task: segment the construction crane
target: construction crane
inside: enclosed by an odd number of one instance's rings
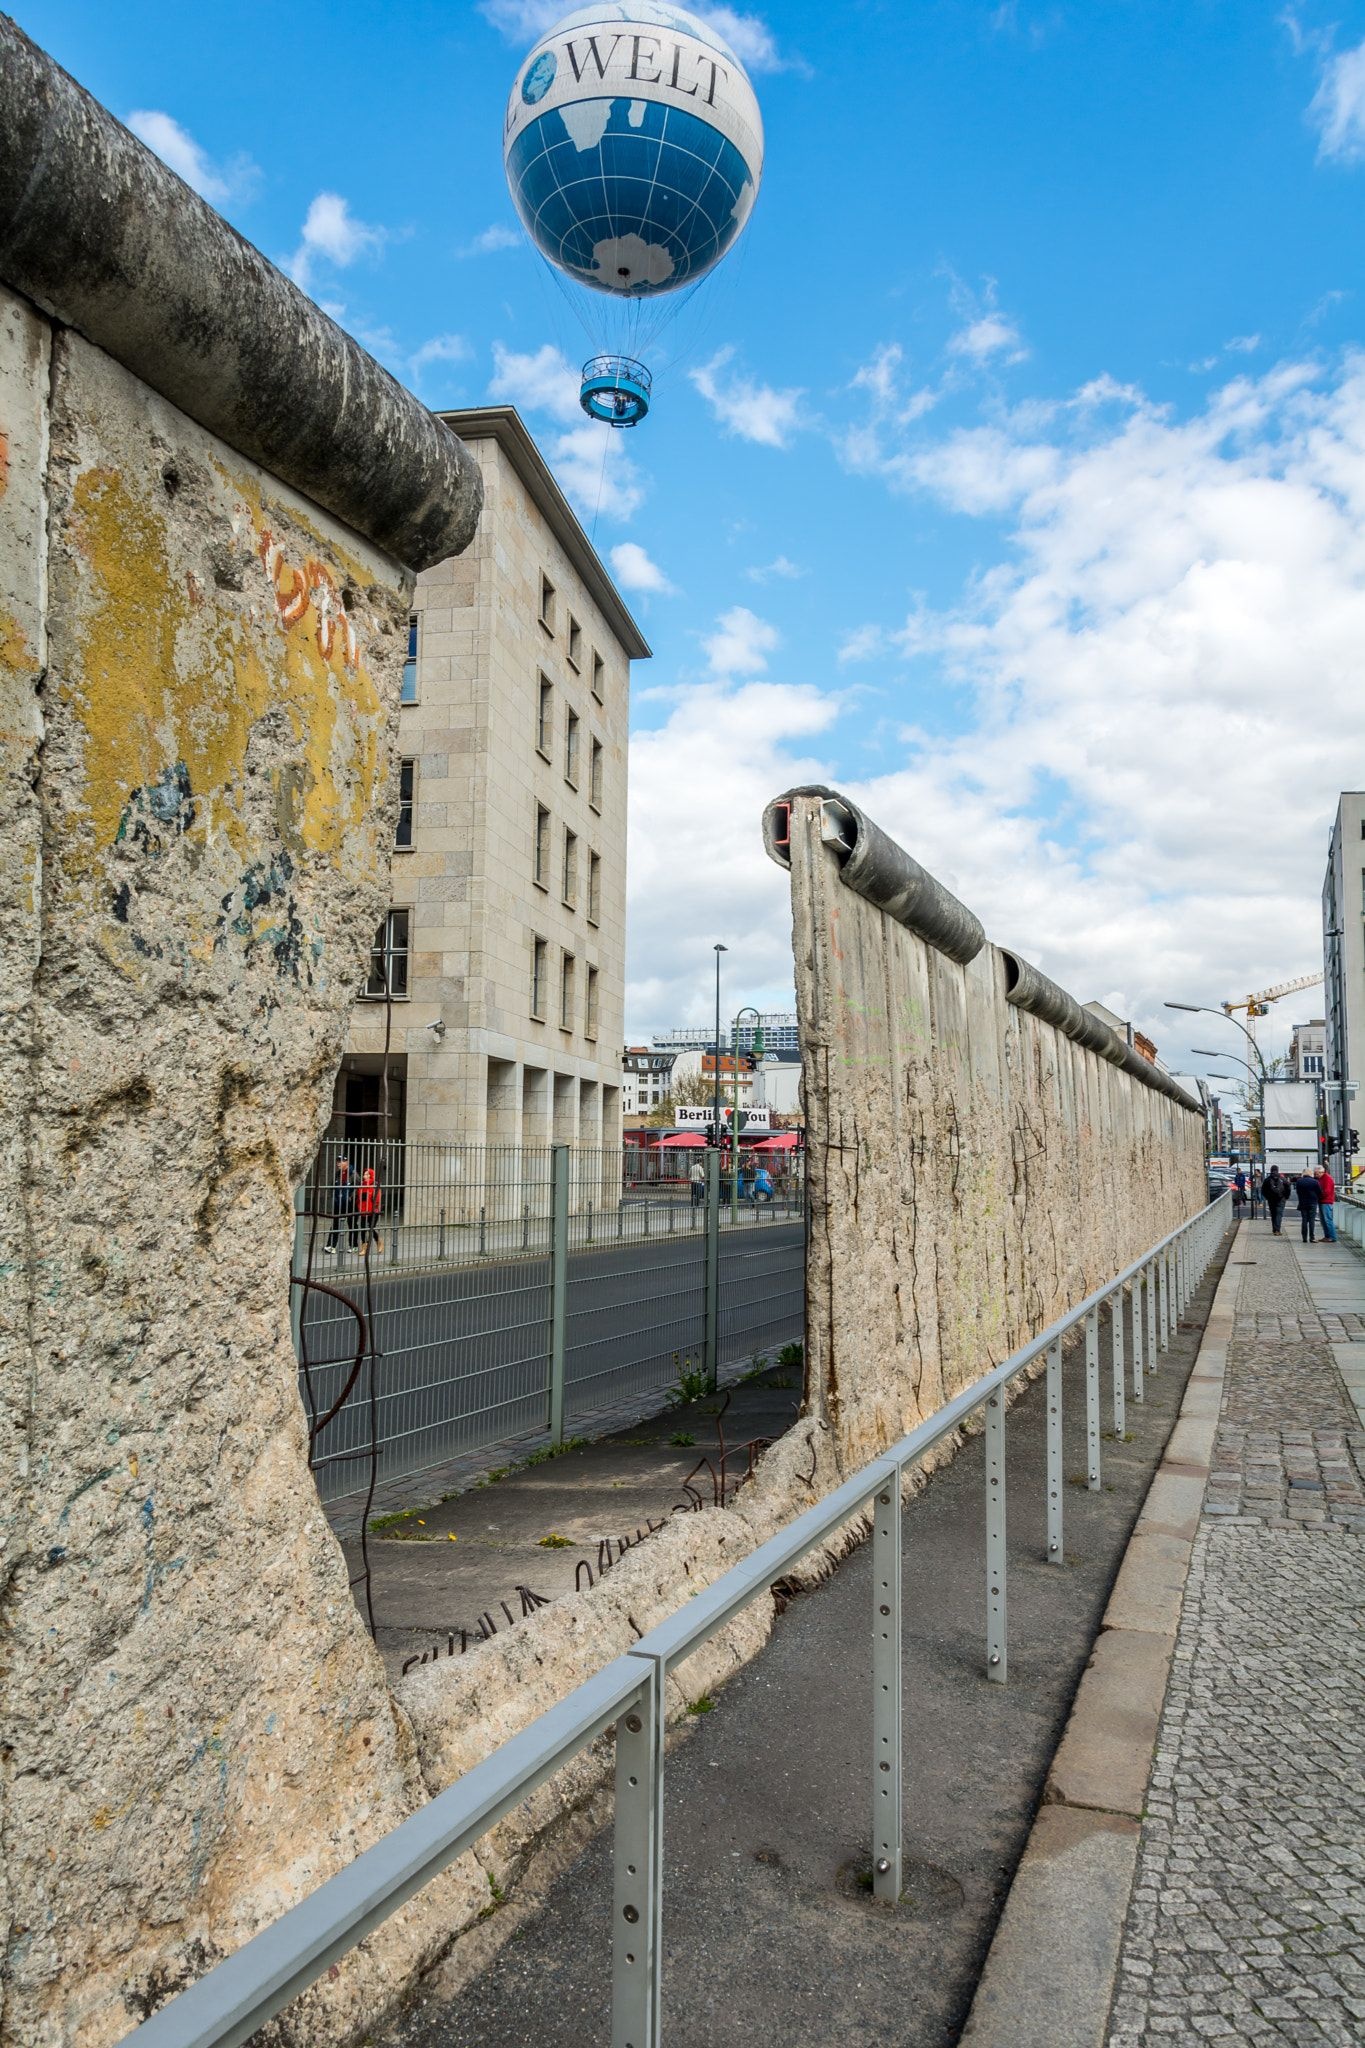
[[[1239,1010],[1245,1010],[1251,1019],[1267,1015],[1270,1004],[1287,995],[1323,982],[1323,972],[1302,976],[1251,995],[1240,1001],[1225,1001],[1220,1005],[1223,1011],[1230,1015]]]

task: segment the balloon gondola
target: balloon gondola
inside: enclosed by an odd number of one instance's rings
[[[647,0],[580,8],[547,32],[529,53],[511,90],[505,123],[504,162],[513,202],[530,239],[572,296],[597,347],[583,371],[580,402],[590,417],[617,428],[634,427],[649,413],[653,380],[640,357],[683,301],[735,243],[752,210],[762,176],[763,138],[758,103],[742,63],[717,31],[685,10]]]

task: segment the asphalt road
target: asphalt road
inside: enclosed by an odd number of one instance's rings
[[[380,1441],[386,1443],[385,1477],[521,1434],[544,1425],[550,1306],[549,1259],[523,1256],[447,1266],[436,1273],[375,1272],[369,1296],[351,1261],[333,1262],[314,1255],[314,1276],[372,1313],[381,1365],[377,1404]],[[599,1412],[647,1394],[661,1395],[689,1364],[700,1368],[703,1348],[704,1246],[701,1232],[572,1252],[566,1306],[566,1429],[583,1428]],[[719,1350],[722,1361],[773,1350],[803,1333],[803,1224],[798,1219],[721,1233]],[[344,1383],[356,1345],[357,1321],[340,1303],[314,1292],[305,1304],[304,1327],[317,1412],[330,1408]],[[348,1407],[323,1433],[318,1449],[326,1456],[368,1440],[367,1390],[363,1373]]]
[[[903,1518],[906,1600],[904,1680],[908,1858],[903,1901],[894,1913],[874,1903],[859,1882],[869,1863],[871,1558],[865,1545],[822,1588],[791,1602],[767,1646],[670,1745],[666,1776],[663,2015],[665,2040],[706,2048],[748,2039],[772,2048],[943,2048],[957,2042],[988,1944],[1134,1520],[1176,1413],[1219,1271],[1210,1272],[1141,1406],[1128,1402],[1128,1441],[1103,1443],[1103,1490],[1085,1489],[1083,1367],[1073,1345],[1065,1363],[1066,1565],[1045,1563],[1044,1387],[1036,1383],[1009,1413],[1008,1452],[1010,1669],[1006,1687],[984,1678],[983,1444],[978,1436],[909,1504]],[[607,1827],[535,1902],[512,1899],[480,1935],[499,1929],[504,1945],[476,1979],[461,1984],[458,1958],[384,2038],[380,2048],[591,2048],[609,2041],[611,1830]]]

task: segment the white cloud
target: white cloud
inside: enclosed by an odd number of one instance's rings
[[[1354,48],[1322,57],[1318,88],[1307,112],[1319,134],[1319,157],[1350,164],[1365,160],[1365,40]]]
[[[519,246],[523,237],[510,225],[496,223],[489,226],[456,252],[457,256],[462,259],[503,251]]]
[[[1224,352],[1249,354],[1256,352],[1262,346],[1262,337],[1255,333],[1231,338],[1224,343]]]
[[[993,309],[971,321],[951,337],[948,345],[950,353],[979,363],[1002,354],[1008,364],[1024,360],[1027,354],[1015,323]]]
[[[610,551],[610,559],[615,577],[623,589],[649,594],[668,595],[675,594],[675,588],[658,564],[654,562],[642,545],[628,540],[615,546]]]
[[[793,562],[782,553],[766,564],[751,566],[744,572],[749,580],[762,584],[775,580],[798,580],[807,573],[803,567]]]
[[[415,389],[420,389],[425,373],[436,365],[451,365],[469,362],[473,353],[470,344],[461,335],[448,333],[431,337],[408,356],[407,367]]]
[[[246,195],[260,178],[259,168],[246,155],[238,155],[222,166],[214,162],[192,136],[169,114],[160,110],[142,109],[129,113],[127,127],[172,170],[204,198],[217,205]]]
[[[302,227],[300,243],[287,265],[290,276],[304,289],[308,289],[318,258],[335,268],[346,268],[364,255],[378,252],[388,238],[386,230],[359,220],[351,214],[347,200],[333,192],[320,192],[311,202]]]
[[[755,382],[742,373],[728,370],[734,355],[733,347],[724,347],[707,363],[688,373],[691,381],[708,403],[727,432],[752,442],[785,449],[793,433],[803,424],[800,402],[805,393],[799,388],[780,389]]]
[[[736,606],[719,615],[714,632],[704,640],[704,646],[712,673],[726,678],[759,674],[768,666],[768,658],[781,641],[777,628],[742,606]]]
[[[561,422],[574,422],[582,417],[579,401],[580,375],[557,348],[547,343],[533,353],[518,353],[495,341],[493,349],[494,373],[489,386],[489,398],[518,406],[523,411],[544,413]]]

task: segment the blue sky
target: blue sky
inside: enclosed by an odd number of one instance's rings
[[[1279,7],[1248,0],[875,4],[712,10],[749,63],[768,133],[763,191],[745,237],[655,350],[656,410],[637,434],[611,436],[580,421],[570,376],[587,343],[516,226],[500,166],[501,112],[518,60],[557,10],[521,0],[481,5],[104,6],[19,5],[20,23],[434,406],[515,398],[627,589],[656,655],[637,675],[628,1028],[635,1034],[706,1013],[712,939],[727,939],[733,1000],[784,1001],[791,969],[781,881],[757,846],[762,801],[800,775],[847,784],[987,921],[1084,997],[1100,996],[1183,1050],[1163,995],[1215,1001],[1320,965],[1318,890],[1335,791],[1365,781],[1360,649],[1365,647],[1365,368],[1359,358],[1365,190],[1365,5]]]

